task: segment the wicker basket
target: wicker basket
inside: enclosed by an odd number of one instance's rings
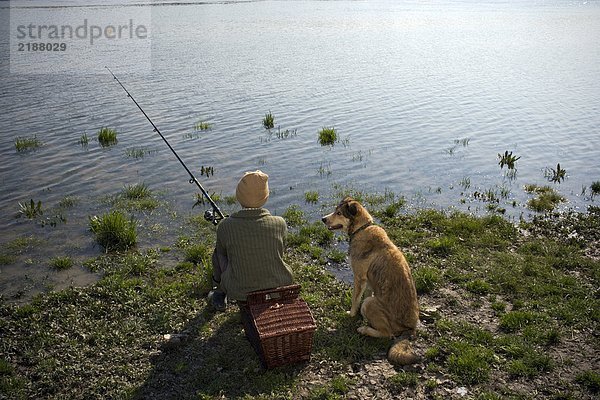
[[[267,369],[309,360],[312,351],[314,331],[316,330],[316,324],[309,308],[305,301],[298,297],[301,285],[292,285],[283,287],[253,292],[247,296],[247,302],[240,304],[242,319],[246,336],[259,356],[262,365]]]

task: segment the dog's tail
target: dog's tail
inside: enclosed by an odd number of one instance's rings
[[[420,361],[422,359],[415,354],[409,340],[405,338],[401,338],[396,340],[389,350],[387,356],[388,360],[393,364],[402,366],[407,365],[414,364]]]

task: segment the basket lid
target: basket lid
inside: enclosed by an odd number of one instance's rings
[[[313,316],[306,302],[300,299],[296,299],[283,302],[276,302],[251,305],[250,312],[253,318],[260,337],[265,338],[306,331],[312,331],[316,330],[316,324]]]

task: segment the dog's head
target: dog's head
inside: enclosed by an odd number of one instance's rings
[[[337,206],[333,212],[321,218],[329,230],[336,230],[340,229],[348,233],[351,227],[359,223],[365,223],[373,219],[359,202],[350,197],[345,197]]]

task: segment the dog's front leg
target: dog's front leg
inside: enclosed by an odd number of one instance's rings
[[[354,281],[354,285],[351,310],[347,313],[354,318],[358,312],[363,294],[367,286],[367,281],[364,277],[362,279],[355,277]]]

